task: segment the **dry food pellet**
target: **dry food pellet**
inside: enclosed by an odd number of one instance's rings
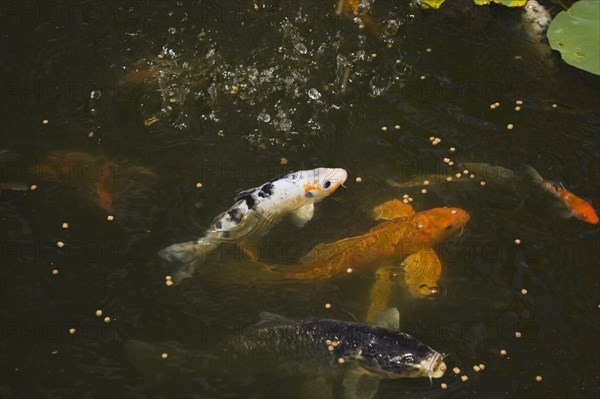
[[[535,379],[537,382],[541,382],[542,380],[542,376],[538,375],[535,377]]]
[[[88,133],[87,137],[89,138],[93,138],[94,136],[94,132],[92,131]]]
[[[427,189],[423,188],[421,191],[422,195],[423,194],[427,193]]]
[[[512,124],[508,124],[507,127],[508,130],[512,130],[514,127],[514,125]]]
[[[523,101],[521,100],[516,100],[515,104],[516,103],[518,105],[522,105],[523,103]]]
[[[345,363],[345,359],[343,357],[339,357],[341,358],[338,358],[338,363],[342,364]]]
[[[473,369],[475,372],[479,372],[481,369],[478,365],[475,365],[474,364]]]
[[[31,190],[33,191],[37,189],[37,185],[33,184],[35,185],[31,185],[30,187],[30,191]]]
[[[434,136],[430,136],[429,138],[430,139],[428,140],[433,142],[435,139],[435,137]]]
[[[54,269],[51,271],[53,275],[58,275],[59,273],[59,269]]]
[[[461,176],[461,173],[456,173],[455,176],[457,178],[461,178],[462,174]]]
[[[420,77],[421,80],[425,80],[426,78],[426,76],[422,75]]]
[[[387,132],[388,128],[387,126],[383,126],[382,125],[381,130],[385,132],[386,130]]]
[[[45,125],[49,123],[49,120],[45,119],[41,122]]]
[[[168,357],[168,353],[164,352],[166,353],[162,353],[161,356],[162,359],[167,359]]]
[[[527,289],[523,288],[521,291],[521,293],[522,295],[526,295],[528,293]]]
[[[461,372],[460,368],[456,367],[455,368],[454,366],[453,371],[455,374],[459,374]]]
[[[432,50],[431,48],[426,48],[426,52],[430,53]]]
[[[63,229],[67,229],[69,228],[69,224],[67,223],[63,223],[62,226]]]
[[[372,53],[371,56],[371,58],[376,58],[377,56],[377,54],[376,53]]]
[[[346,271],[348,273],[352,273],[353,271],[353,269],[351,268],[347,268]]]
[[[429,185],[430,182],[428,180],[424,180],[423,183],[425,185]]]
[[[170,275],[166,275],[168,276],[165,276],[165,280],[169,281],[173,279],[172,278]]]
[[[74,328],[70,328],[69,330],[69,334],[74,335],[76,333],[76,329]]]
[[[559,106],[556,104],[552,104],[552,108],[556,108]]]
[[[401,126],[397,124],[393,127],[397,130],[398,130],[402,127]]]
[[[445,390],[448,387],[446,383],[441,383],[441,389]]]
[[[404,194],[403,197],[404,199],[408,199],[409,197],[409,195],[408,194]]]
[[[513,109],[518,112],[519,111],[521,110],[521,107],[519,106],[517,106]]]
[[[362,182],[362,178],[359,176],[360,177],[356,177],[355,181],[356,183],[360,183]]]
[[[101,317],[103,313],[104,312],[100,309],[96,310],[95,314],[97,317]]]
[[[493,110],[496,109],[496,105],[494,104],[490,104],[489,108]]]
[[[514,335],[515,335],[516,338],[521,338],[522,334],[521,332],[517,331],[516,331]]]
[[[64,247],[65,243],[61,241],[59,241],[56,243],[57,247],[61,248]]]
[[[449,163],[450,161],[450,159],[448,158],[444,158],[443,161],[445,163]]]
[[[108,215],[107,218],[108,221],[112,221],[114,220],[114,216],[112,215]]]
[[[456,148],[454,147],[450,147],[449,150],[451,152],[455,152],[456,150]]]
[[[518,245],[521,243],[521,240],[519,239],[515,239],[514,242],[517,246]]]
[[[464,383],[465,382],[468,380],[468,376],[467,375],[463,375],[462,377],[461,375],[461,379]]]
[[[455,162],[452,161],[448,162],[449,167],[450,166],[453,166],[455,164],[453,163]]]
[[[479,368],[482,370],[486,369],[485,368],[485,364],[479,364]]]
[[[106,323],[110,323],[111,319],[111,318],[107,316],[104,318],[104,322]]]
[[[505,349],[501,349],[500,351],[500,355],[502,356],[506,356],[507,355],[507,351]]]
[[[197,189],[198,187],[198,189],[203,187],[203,184],[199,182],[197,182],[195,186]]]
[[[280,158],[280,163],[281,165],[285,165],[288,164],[288,159],[284,157]]]
[[[326,345],[331,345],[331,343],[332,341],[328,339],[325,341]]]
[[[330,345],[329,345],[327,349],[329,350],[327,351],[333,351],[334,350],[334,346]]]
[[[166,280],[165,283],[166,286],[170,286],[174,284],[172,280]]]
[[[452,181],[454,179],[450,176],[449,176],[445,179],[448,181]]]
[[[326,309],[330,309],[332,305],[330,303],[326,303],[325,306]]]
[[[485,186],[486,184],[486,182],[485,181],[481,181],[480,184],[481,186]]]

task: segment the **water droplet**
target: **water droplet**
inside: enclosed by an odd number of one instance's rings
[[[97,90],[93,90],[95,91],[91,91],[90,95],[90,99],[93,100],[99,100],[101,96],[101,91]]]
[[[271,116],[267,113],[263,113],[265,112],[261,113],[260,113],[257,118],[259,120],[266,123],[270,122],[271,118]]]
[[[321,93],[316,89],[315,88],[311,88],[308,92],[308,96],[313,100],[317,100],[321,97]]]

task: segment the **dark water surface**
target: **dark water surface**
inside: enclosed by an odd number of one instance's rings
[[[399,1],[376,1],[363,30],[348,16],[335,16],[335,1],[194,1],[160,1],[104,2],[2,2],[2,154],[2,183],[37,185],[34,191],[3,190],[1,195],[2,237],[0,360],[0,397],[300,397],[303,378],[280,375],[276,368],[263,375],[222,379],[217,370],[177,365],[177,358],[141,365],[129,359],[123,343],[130,338],[150,343],[170,341],[178,350],[202,353],[210,345],[245,330],[265,310],[295,318],[365,318],[373,275],[365,272],[340,281],[268,285],[244,281],[249,267],[233,248],[223,248],[193,280],[167,288],[163,278],[174,269],[156,255],[166,245],[199,237],[215,215],[229,207],[236,192],[260,184],[286,171],[319,167],[343,167],[350,173],[348,184],[318,206],[314,219],[299,231],[285,221],[262,240],[274,262],[291,263],[316,244],[363,233],[374,224],[369,215],[373,206],[409,193],[417,210],[446,206],[462,207],[472,215],[463,233],[436,248],[444,267],[440,283],[445,294],[432,300],[414,299],[401,289],[392,300],[401,312],[402,329],[444,354],[449,368],[458,367],[470,378],[464,383],[450,369],[441,380],[414,379],[383,382],[376,397],[598,397],[599,375],[598,227],[563,217],[555,199],[529,183],[500,179],[488,168],[484,187],[476,180],[435,185],[422,195],[420,186],[401,189],[387,183],[390,178],[400,183],[427,173],[456,174],[442,160],[493,164],[516,170],[526,163],[594,204],[600,203],[599,177],[600,79],[566,65],[521,20],[521,11],[500,7],[462,8],[456,3],[437,12],[423,11]],[[478,374],[471,367],[482,362],[487,368]],[[349,72],[345,90],[341,89],[346,68]],[[442,140],[432,146],[430,135]]]

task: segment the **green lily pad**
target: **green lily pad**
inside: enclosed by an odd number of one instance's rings
[[[560,12],[552,22],[549,28],[547,35],[551,48],[560,52],[564,61],[571,65],[600,76],[600,2],[597,0],[581,0],[573,5],[569,10]]]

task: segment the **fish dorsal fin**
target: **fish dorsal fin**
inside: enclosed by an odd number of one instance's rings
[[[355,369],[349,370],[343,376],[344,399],[373,399],[377,391],[380,379],[372,376],[359,369]]]
[[[432,294],[434,289],[437,289],[437,285],[438,281],[441,276],[442,266],[439,258],[433,249],[429,248],[424,248],[405,258],[400,265],[404,272],[404,277],[405,283],[408,287],[409,291],[413,296],[420,297],[428,296]]]
[[[256,326],[273,326],[294,325],[299,323],[274,313],[264,311],[259,314],[259,321]]]
[[[297,209],[291,214],[291,218],[293,222],[297,227],[302,228],[307,222],[311,220],[314,214],[314,203],[309,203],[302,206]]]
[[[255,191],[258,189],[256,188],[249,188],[251,189],[247,189],[240,192],[234,197],[234,201],[238,201],[244,199],[250,195]]]
[[[302,263],[306,263],[324,261],[361,242],[366,237],[360,236],[355,237],[351,237],[331,243],[318,244],[299,260]]]
[[[393,307],[394,308],[389,308],[378,313],[373,317],[373,319],[368,321],[372,326],[393,330],[398,331],[400,326],[400,314],[397,308]]]
[[[396,199],[394,200],[388,201],[374,208],[373,212],[373,216],[375,220],[389,220],[399,218],[404,218],[409,217],[415,214],[414,209],[410,205],[406,204]]]

